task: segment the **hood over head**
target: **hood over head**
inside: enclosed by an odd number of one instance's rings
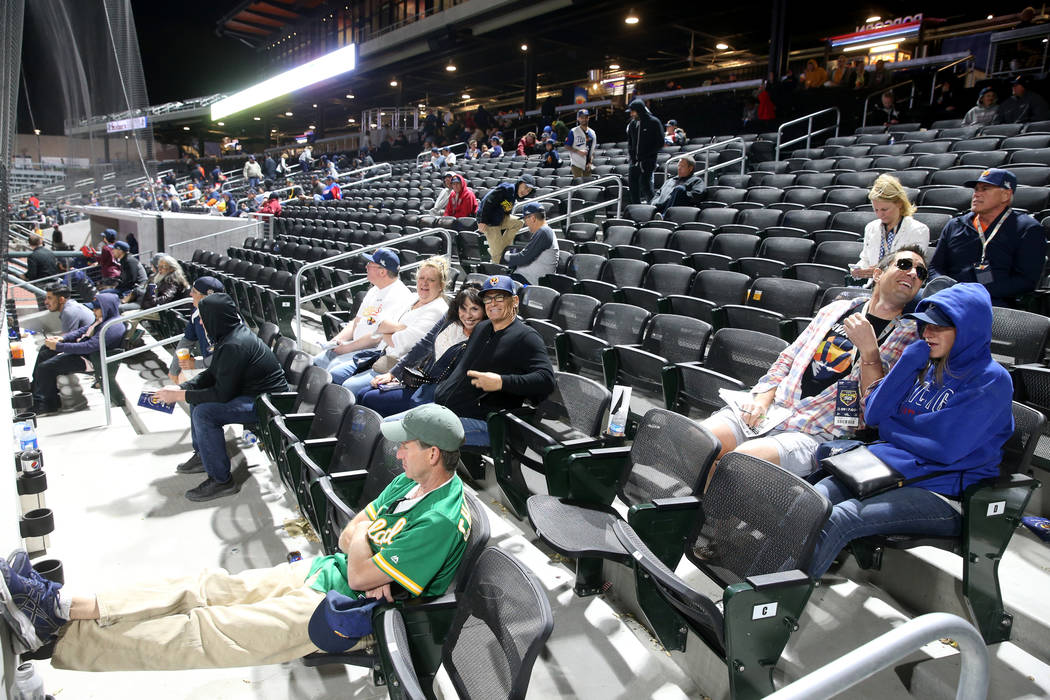
[[[201,300],[198,306],[201,321],[210,339],[220,341],[242,323],[242,321],[235,304],[230,296],[224,293],[212,293]]]
[[[636,98],[630,102],[628,106],[628,111],[636,111],[641,117],[650,113],[642,98]]]
[[[449,171],[445,176],[451,180],[450,185],[456,181],[460,182],[464,189],[467,187],[468,183],[465,177],[458,173]]]
[[[119,309],[120,299],[118,294],[106,293],[100,293],[96,295],[94,302],[95,307],[102,309],[102,322],[107,321],[120,315]]]
[[[935,305],[936,310],[951,319],[956,329],[956,337],[948,357],[949,365],[954,374],[963,374],[974,368],[980,369],[991,361],[992,307],[990,295],[984,286],[978,283],[958,283],[918,302],[916,312],[922,312]],[[924,324],[919,323],[920,337]]]

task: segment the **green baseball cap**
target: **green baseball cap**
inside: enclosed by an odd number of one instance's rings
[[[460,449],[464,439],[464,431],[460,419],[450,409],[432,403],[419,406],[406,412],[400,420],[381,422],[381,431],[385,438],[396,443],[417,440],[428,445],[436,446],[445,451],[454,451]]]

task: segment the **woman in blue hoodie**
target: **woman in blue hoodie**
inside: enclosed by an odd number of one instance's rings
[[[911,317],[918,321],[922,339],[909,346],[889,373],[868,395],[865,408],[865,424],[878,428],[881,441],[868,446],[875,455],[909,479],[939,472],[949,472],[859,501],[835,478],[824,479],[816,486],[835,506],[817,542],[809,573],[816,579],[824,574],[841,550],[852,540],[866,536],[902,534],[938,536],[958,535],[962,520],[959,500],[965,488],[978,481],[998,476],[1003,446],[1013,432],[1012,383],[1007,371],[991,358],[992,304],[983,284],[956,284],[920,302]]]
[[[60,401],[56,378],[60,375],[89,371],[88,356],[99,352],[100,343],[98,331],[105,322],[118,317],[120,300],[115,293],[99,293],[93,302],[95,319],[92,323],[76,329],[60,337],[45,339],[45,348],[41,348],[33,372],[32,390],[34,399],[34,411],[38,416],[56,413],[59,409]],[[127,324],[117,323],[106,329],[106,346],[108,351],[119,349]]]

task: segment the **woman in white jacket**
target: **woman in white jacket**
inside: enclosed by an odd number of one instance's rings
[[[904,189],[899,180],[891,175],[883,174],[876,179],[868,195],[877,218],[865,226],[863,247],[858,263],[850,268],[853,278],[871,278],[880,259],[906,245],[920,245],[925,251],[930,245],[930,232],[926,225],[914,219],[915,206],[910,202]]]

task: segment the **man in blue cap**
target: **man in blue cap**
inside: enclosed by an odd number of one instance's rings
[[[327,343],[324,351],[314,357],[314,364],[330,371],[334,383],[341,384],[354,374],[362,362],[379,356],[382,351],[382,338],[378,331],[379,324],[385,320],[397,320],[414,301],[414,296],[399,278],[400,261],[396,251],[388,248],[378,248],[370,255],[365,254],[367,279],[372,285],[363,300],[354,319]]]
[[[959,282],[975,282],[983,284],[988,290],[995,306],[1016,306],[1019,297],[1034,290],[1038,285],[1043,270],[1046,248],[1046,239],[1043,227],[1033,217],[1013,210],[1011,204],[1017,185],[1017,177],[1009,170],[992,168],[982,172],[977,180],[966,182],[966,186],[974,188],[971,204],[971,212],[951,219],[942,230],[930,267],[931,276],[945,275]]]
[[[512,272],[512,277],[527,284],[538,284],[543,275],[555,273],[558,265],[559,250],[553,230],[546,223],[546,211],[541,203],[535,202],[527,202],[522,209],[523,220],[532,235],[524,249],[519,252],[509,252],[504,255],[504,260]]]
[[[519,409],[525,400],[542,401],[553,391],[555,384],[553,370],[543,340],[536,331],[519,320],[517,314],[519,300],[515,282],[507,276],[491,276],[483,283],[481,295],[488,319],[477,325],[455,367],[435,389],[435,402],[454,411],[463,423],[466,445],[485,446],[490,444],[487,426],[487,415],[493,411]]]
[[[36,649],[54,638],[56,642],[51,664],[56,668],[87,671],[162,670],[251,666],[292,661],[319,650],[346,651],[367,646],[368,639],[343,638],[341,647],[321,622],[338,625],[329,603],[331,591],[353,598],[360,596],[390,600],[394,589],[403,589],[412,597],[443,595],[455,575],[469,539],[471,523],[460,478],[455,474],[464,433],[457,417],[447,409],[429,403],[407,412],[401,420],[380,426],[386,439],[399,445],[397,454],[404,470],[346,526],[339,538],[340,553],[232,575],[221,569],[208,569],[196,575],[123,587],[90,597],[73,596],[35,573],[23,551],[0,563],[0,613],[12,630],[17,651]]]

